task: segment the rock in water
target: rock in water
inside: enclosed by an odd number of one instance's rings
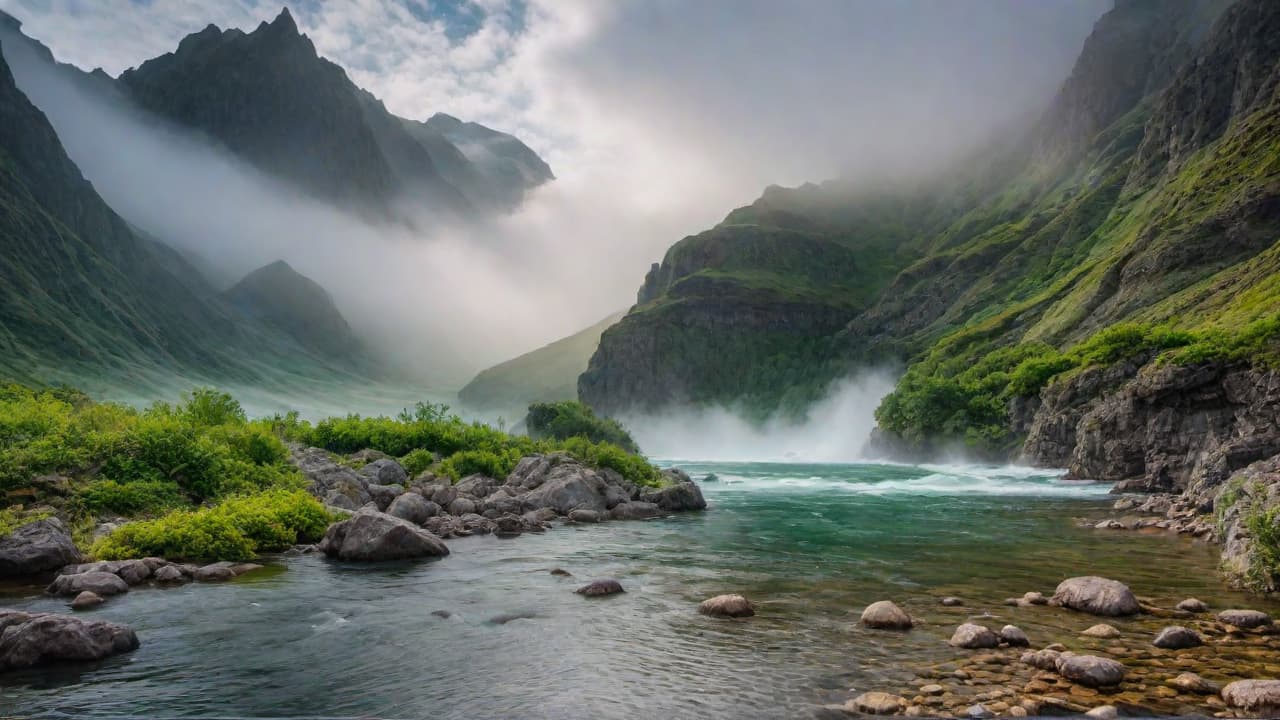
[[[987,627],[970,623],[966,623],[958,626],[949,642],[952,646],[967,649],[990,648],[999,647],[999,637]]]
[[[1029,639],[1023,630],[1013,625],[1006,625],[999,631],[999,640],[1011,647],[1029,647],[1030,643]]]
[[[941,605],[949,607],[955,607],[962,606],[963,602],[960,598],[954,597],[943,597],[940,602]]]
[[[1083,631],[1081,634],[1085,636],[1103,639],[1114,639],[1121,636],[1120,631],[1113,626],[1106,624],[1097,624]]]
[[[99,605],[106,601],[102,597],[91,591],[86,590],[76,595],[70,604],[71,608],[76,610],[85,609]]]
[[[98,620],[85,620],[66,615],[0,610],[0,670],[23,668],[56,661],[97,660],[115,653],[136,649],[139,643],[135,633],[129,626]]]
[[[727,594],[713,597],[704,601],[699,605],[698,610],[701,614],[717,617],[724,617],[737,618],[754,616],[754,605],[742,595],[734,594]]]
[[[443,556],[450,554],[447,546],[435,535],[405,520],[367,508],[362,508],[349,519],[330,525],[318,548],[327,555],[343,560],[360,561],[374,561]]]
[[[702,510],[706,509],[707,505],[699,487],[682,472],[677,473],[674,469],[663,470],[664,476],[671,484],[658,490],[643,493],[639,499],[644,502],[654,503],[661,509],[667,511],[679,511]]]
[[[865,626],[876,629],[906,630],[911,628],[913,624],[912,618],[896,604],[888,600],[874,602],[863,611],[860,621]]]
[[[575,593],[589,597],[606,596],[625,592],[623,588],[618,580],[609,578],[595,580],[575,590]]]
[[[1274,717],[1280,714],[1280,680],[1244,680],[1231,683],[1224,687],[1221,693],[1222,698],[1229,707],[1248,713],[1256,717]]]
[[[1038,651],[1024,653],[1019,660],[1023,663],[1044,671],[1057,672],[1057,663],[1061,655],[1059,651],[1046,648]]]
[[[1103,705],[1092,709],[1084,714],[1088,717],[1095,718],[1101,720],[1114,720],[1120,716],[1118,710],[1115,706],[1107,705]]]
[[[1085,686],[1094,688],[1115,686],[1122,682],[1127,673],[1126,668],[1118,662],[1097,656],[1062,653],[1057,659],[1056,670],[1062,677]]]
[[[195,580],[202,582],[217,582],[229,580],[235,577],[235,573],[228,567],[220,564],[211,564],[197,568],[193,574]]]
[[[1176,609],[1193,613],[1203,613],[1208,612],[1209,608],[1204,602],[1194,598],[1190,598],[1182,601],[1177,604]]]
[[[1152,642],[1155,646],[1164,649],[1184,649],[1203,645],[1203,638],[1195,631],[1185,627],[1177,626],[1171,626],[1163,629]]]
[[[154,577],[157,582],[167,584],[180,583],[186,580],[186,576],[175,566],[170,565],[160,568],[154,572]]]
[[[1035,591],[1029,591],[1023,595],[1023,601],[1032,605],[1046,605],[1050,601],[1042,593]]]
[[[1221,622],[1241,628],[1249,629],[1271,625],[1273,620],[1269,615],[1260,611],[1232,609],[1234,610],[1224,610],[1217,615],[1217,619]]]
[[[441,509],[437,504],[426,499],[420,494],[409,492],[397,496],[388,507],[387,514],[407,521],[417,525],[422,525],[426,520],[439,514]]]
[[[67,565],[81,562],[83,558],[74,543],[66,526],[60,519],[51,517],[27,523],[0,539],[0,577],[13,577],[37,574],[57,569]]]
[[[82,573],[66,575],[59,575],[46,590],[49,594],[63,596],[75,596],[85,591],[90,591],[102,597],[128,592],[128,584],[114,573],[99,571],[91,571]]]
[[[1217,684],[1209,681],[1194,673],[1185,672],[1170,680],[1169,683],[1173,686],[1185,691],[1205,695],[1210,695],[1220,693],[1221,687]]]
[[[1091,614],[1105,616],[1122,616],[1136,614],[1140,611],[1139,602],[1128,587],[1117,581],[1095,576],[1085,576],[1068,579],[1059,584],[1051,601],[1055,604]]]
[[[883,692],[866,692],[849,701],[845,707],[854,712],[873,715],[888,715],[897,713],[907,705],[907,701],[902,697]]]

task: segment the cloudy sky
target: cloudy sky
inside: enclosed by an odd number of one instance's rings
[[[485,274],[486,297],[456,308],[467,328],[433,327],[434,335],[476,367],[552,340],[630,304],[646,269],[677,239],[716,223],[729,209],[752,201],[767,184],[791,185],[847,173],[873,177],[890,169],[923,167],[1041,108],[1065,77],[1092,24],[1111,0],[699,0],[660,0],[611,3],[599,0],[298,0],[289,7],[320,53],[345,67],[354,81],[380,97],[396,114],[422,119],[439,110],[516,134],[546,158],[559,178],[504,226],[524,252],[519,269]],[[174,48],[183,36],[210,24],[248,29],[280,13],[280,0],[0,0],[0,6],[24,22],[24,32],[50,46],[58,58],[85,68],[103,67],[111,75]],[[315,265],[307,269],[323,283],[336,273]],[[467,255],[468,269],[483,261]]]

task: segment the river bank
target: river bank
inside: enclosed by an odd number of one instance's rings
[[[330,560],[317,555],[270,558],[261,569],[229,582],[130,592],[85,615],[133,625],[142,643],[138,650],[102,662],[9,674],[0,679],[15,712],[60,712],[79,717],[166,715],[461,717],[810,717],[868,690],[904,693],[991,652],[954,649],[946,642],[962,620],[989,611],[988,625],[1018,624],[1038,648],[1055,641],[1077,650],[1094,650],[1078,633],[1100,620],[1062,609],[1005,607],[1004,599],[1032,589],[1050,594],[1062,578],[1087,572],[1124,580],[1138,595],[1166,608],[1191,595],[1215,608],[1252,607],[1280,615],[1277,604],[1227,589],[1216,573],[1216,550],[1203,542],[1170,535],[1123,534],[1077,527],[1078,520],[1108,511],[1107,486],[1066,483],[1026,469],[680,462],[695,478],[714,472],[719,480],[702,484],[711,511],[636,522],[579,523],[509,539],[490,535],[448,540],[452,553],[442,560],[367,565]],[[883,633],[857,624],[863,607],[890,598],[923,622],[908,633]],[[725,592],[739,592],[756,602],[756,617],[733,621],[698,615],[698,602]],[[42,587],[9,588],[0,600],[7,608],[65,612],[63,601],[41,595]],[[572,591],[593,577],[618,577],[627,592],[604,599],[585,599]],[[1111,620],[1138,649],[1149,645],[1149,617]],[[956,683],[953,694],[990,692],[991,685]],[[946,595],[964,599],[961,609],[939,604]],[[1016,657],[1005,671],[1022,683]],[[1215,681],[1230,679],[1214,669],[1201,673]],[[567,578],[549,574],[557,566],[574,574]]]

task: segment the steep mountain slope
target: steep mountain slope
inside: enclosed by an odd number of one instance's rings
[[[512,410],[523,414],[531,403],[552,402],[576,399],[577,378],[586,368],[590,357],[597,347],[601,334],[621,318],[623,313],[616,313],[583,330],[480,372],[459,393],[460,400],[470,407],[481,410]]]
[[[311,40],[300,33],[287,7],[276,19],[248,33],[212,25],[183,39],[176,50],[121,73],[118,84],[135,103],[159,117],[204,133],[254,165],[321,198],[379,217],[393,211],[401,202],[469,217],[481,211],[508,210],[519,204],[526,192],[552,177],[544,164],[533,173],[495,174],[489,162],[476,162],[430,123],[414,123],[392,115],[375,97],[353,84],[341,67],[319,56]],[[485,129],[499,145],[523,149],[522,161],[534,168],[536,155],[513,137]]]
[[[0,247],[0,376],[31,382],[77,382],[91,377],[97,385],[141,383],[149,373],[182,373],[196,377],[253,382],[269,378],[273,369],[288,366],[288,372],[330,377],[346,372],[341,358],[309,353],[269,329],[244,320],[217,299],[217,293],[176,252],[135,232],[103,202],[66,154],[46,117],[18,89],[6,63],[0,60]]]
[[[732,249],[699,265],[682,259],[681,240],[646,281],[637,306],[604,337],[579,385],[582,400],[605,412],[624,413],[678,401],[744,403],[759,415],[790,409],[820,394],[830,380],[863,367],[894,361],[908,363],[908,372],[879,410],[881,451],[916,453],[959,447],[1003,457],[1018,453],[1030,431],[1029,459],[1050,464],[1071,462],[1084,477],[1097,476],[1107,454],[1089,451],[1075,426],[1094,404],[1163,352],[1160,362],[1260,363],[1273,354],[1280,208],[1276,48],[1280,5],[1259,0],[1237,2],[1121,0],[1096,25],[1070,78],[1045,116],[1025,138],[982,166],[949,171],[907,193],[895,187],[880,195],[812,187],[797,189],[783,208],[766,193],[753,212],[730,215],[750,224],[725,224],[710,233],[742,236],[741,247],[722,237],[717,245]],[[647,321],[652,309],[677,305],[680,276],[726,266],[737,279],[763,271],[786,288],[812,288],[811,279],[793,275],[781,258],[813,243],[810,237],[764,253],[746,239],[784,229],[838,241],[842,250],[822,249],[811,265],[838,269],[821,294],[830,308],[841,284],[855,284],[867,293],[846,306],[840,331],[804,330],[811,314],[770,299],[749,314],[770,319],[760,328],[740,321],[749,304],[737,296],[702,315],[668,313],[665,323]],[[1144,434],[1114,423],[1094,447],[1129,441],[1141,460]],[[787,328],[794,344],[770,352],[768,327]],[[1079,378],[1068,402],[1042,403],[1041,396]],[[1124,477],[1157,472],[1155,460],[1120,466]],[[1088,368],[1130,367],[1101,379]],[[808,360],[774,363],[801,355],[797,348],[816,348]],[[1191,464],[1168,478],[1185,483]],[[1067,414],[1049,422],[1050,404]],[[900,207],[898,216],[867,210]]]

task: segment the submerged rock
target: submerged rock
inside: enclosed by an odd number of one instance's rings
[[[958,607],[963,605],[963,601],[958,597],[945,597],[940,600],[940,604],[949,607]]]
[[[1061,654],[1059,651],[1046,648],[1038,651],[1024,653],[1019,660],[1023,663],[1027,664],[1038,669],[1051,672],[1057,672],[1057,664]]]
[[[1086,716],[1100,720],[1114,720],[1119,717],[1119,711],[1115,706],[1109,705],[1104,705],[1092,709],[1085,713]]]
[[[1280,680],[1255,680],[1234,681],[1222,688],[1221,697],[1229,707],[1260,717],[1280,715]]]
[[[625,592],[619,581],[611,578],[605,578],[592,581],[586,585],[580,587],[573,592],[589,597],[593,597],[606,596]]]
[[[1203,645],[1203,639],[1196,631],[1180,626],[1171,626],[1163,629],[1152,642],[1155,646],[1164,649],[1184,649]]]
[[[68,605],[74,610],[85,609],[99,605],[105,602],[102,597],[91,591],[81,591]]]
[[[0,610],[0,670],[30,667],[54,661],[74,661],[97,660],[113,654],[136,649],[139,643],[135,633],[130,627],[100,620],[86,620],[67,615]]]
[[[1096,615],[1107,616],[1121,616],[1137,614],[1140,610],[1140,605],[1137,599],[1127,586],[1117,581],[1095,576],[1086,576],[1067,579],[1059,584],[1051,601],[1057,605]]]
[[[1241,628],[1250,629],[1271,625],[1273,620],[1269,615],[1261,611],[1232,609],[1221,611],[1216,618],[1221,622]]]
[[[999,637],[987,627],[971,623],[966,623],[958,626],[949,642],[952,646],[967,649],[994,648],[999,646]]]
[[[1092,626],[1081,633],[1084,636],[1105,639],[1114,639],[1120,637],[1121,633],[1118,629],[1111,625],[1103,623]]]
[[[59,518],[51,517],[24,524],[0,539],[0,577],[14,577],[39,574],[57,569],[67,565],[80,562],[83,558],[74,543],[67,527]]]
[[[884,600],[875,602],[865,608],[859,621],[865,626],[876,629],[906,630],[913,626],[912,617],[891,601]]]
[[[327,530],[318,548],[327,555],[343,560],[364,561],[374,561],[443,556],[450,554],[447,546],[436,536],[405,520],[370,509],[362,509],[347,520],[333,524]]]
[[[1207,680],[1194,673],[1185,672],[1170,680],[1168,684],[1185,691],[1205,695],[1210,695],[1219,693],[1221,689],[1220,685]]]
[[[1047,605],[1050,601],[1042,593],[1035,591],[1029,591],[1022,596],[1022,600],[1031,605]]]
[[[999,641],[1012,647],[1028,647],[1030,643],[1029,639],[1023,630],[1013,625],[1006,625],[999,631]]]
[[[715,617],[722,617],[737,618],[754,616],[754,605],[742,595],[734,594],[727,594],[713,597],[703,601],[698,608],[699,613]]]
[[[1177,604],[1176,609],[1187,612],[1196,613],[1203,613],[1208,612],[1209,608],[1204,602],[1194,598],[1190,598],[1182,601]]]
[[[1060,653],[1056,663],[1056,670],[1062,677],[1085,686],[1094,688],[1115,686],[1122,682],[1127,673],[1125,666],[1111,659],[1095,656],[1070,653]]]
[[[889,715],[897,713],[908,705],[907,701],[902,697],[883,692],[874,691],[864,693],[852,699],[846,704],[845,708],[854,712],[875,715]]]

